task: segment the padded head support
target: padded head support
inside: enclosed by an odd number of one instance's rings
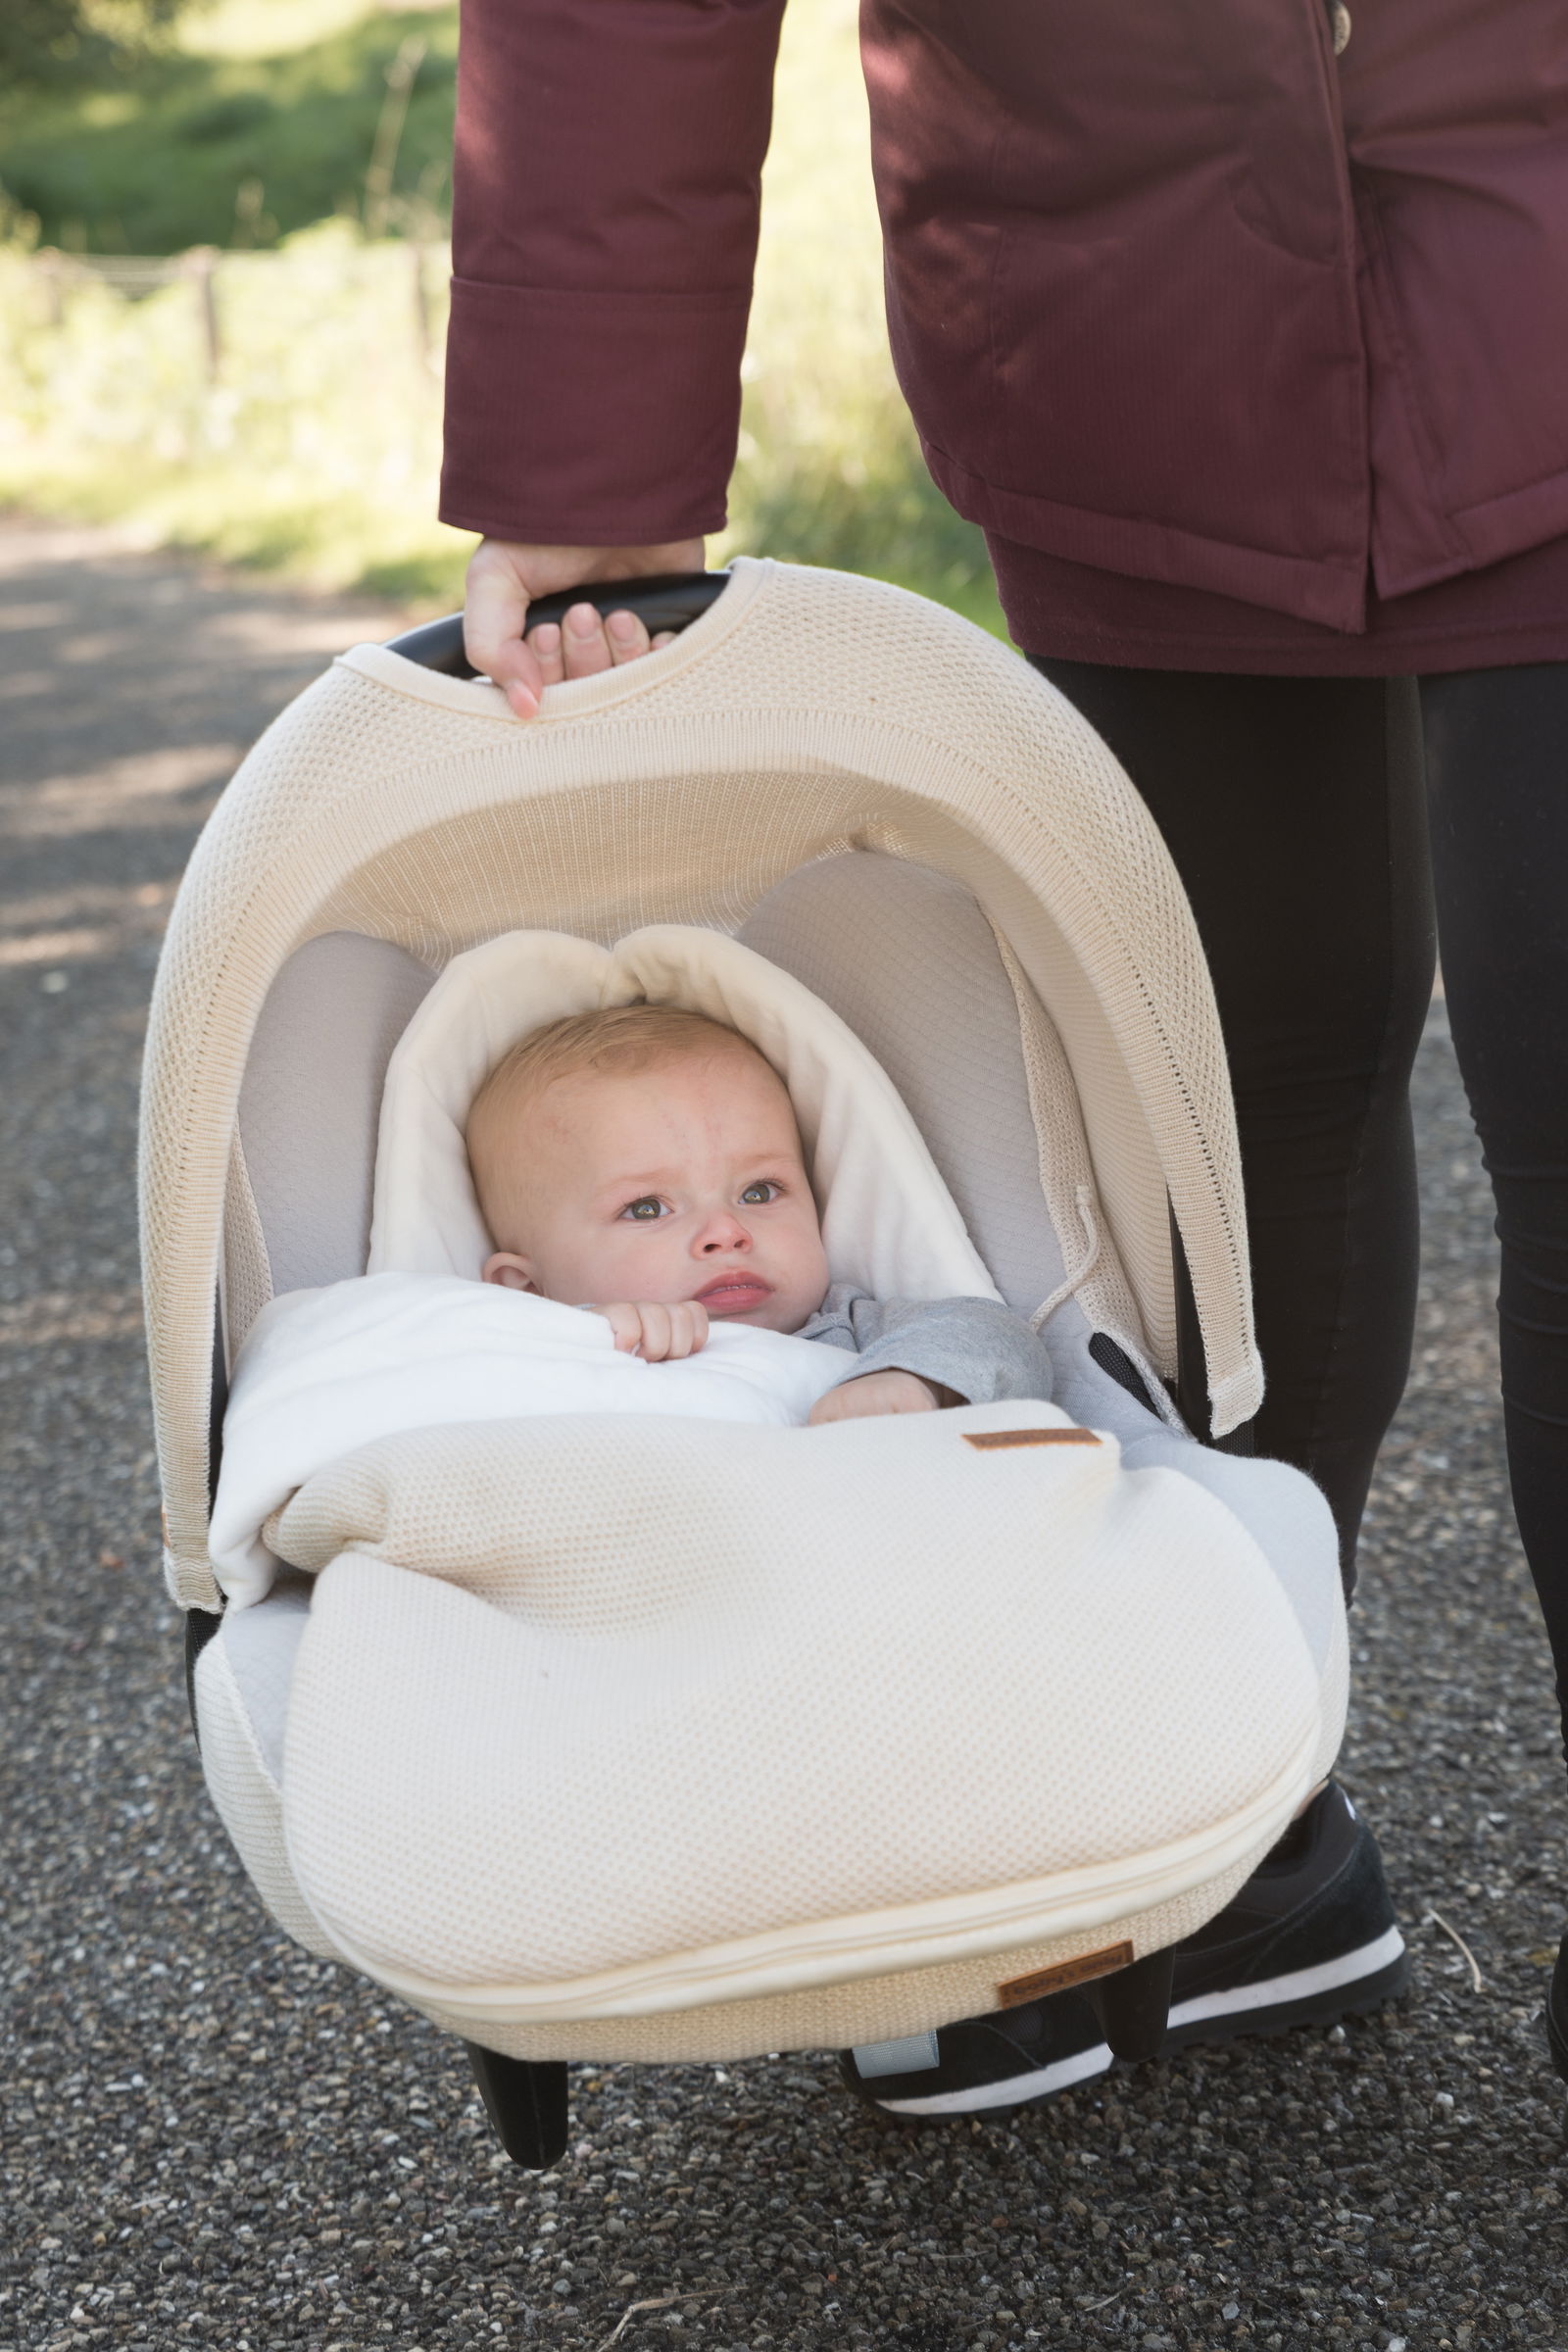
[[[883,1297],[999,1296],[912,1118],[885,1073],[847,1024],[799,982],[747,947],[713,930],[666,924],[634,933],[612,950],[549,931],[510,933],[455,958],[417,1010],[391,1058],[382,1099],[368,1270],[477,1277],[492,1246],[475,1200],[463,1137],[467,1112],[480,1084],[513,1045],[538,1027],[567,1014],[645,1001],[697,1010],[750,1037],[784,1079],[792,1097],[822,1216],[823,1235],[833,1275]]]
[[[870,1051],[909,1110],[985,1265],[1006,1300],[1026,1315],[1062,1281],[1063,1253],[1042,1192],[1015,1002],[988,921],[971,893],[946,876],[898,857],[858,850],[812,861],[782,881],[754,907],[738,936],[824,1002]],[[311,941],[287,961],[268,995],[250,1050],[239,1111],[240,1146],[270,1276],[262,1296],[319,1285],[367,1271],[380,1092],[389,1057],[435,976],[392,942],[339,931]]]

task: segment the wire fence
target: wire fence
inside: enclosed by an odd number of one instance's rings
[[[42,316],[55,329],[67,326],[72,296],[85,287],[102,287],[133,304],[181,282],[189,286],[207,380],[216,385],[222,380],[229,344],[225,335],[225,307],[230,300],[243,301],[246,276],[283,259],[277,254],[233,252],[202,244],[171,256],[76,254],[46,246],[29,256],[29,269],[40,291]],[[416,232],[398,241],[407,255],[409,297],[408,325],[417,366],[434,374],[439,368],[437,311],[449,269],[446,243]]]

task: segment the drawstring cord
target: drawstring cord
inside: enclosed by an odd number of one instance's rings
[[[1100,1259],[1102,1244],[1100,1228],[1096,1217],[1093,1193],[1087,1184],[1075,1187],[1075,1202],[1087,1239],[1087,1250],[1080,1263],[1029,1317],[1030,1328],[1038,1334],[1061,1304],[1077,1292],[1094,1271]]]

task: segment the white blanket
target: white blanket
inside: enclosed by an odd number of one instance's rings
[[[236,1361],[224,1423],[222,1458],[211,1528],[211,1557],[231,1606],[248,1606],[267,1594],[278,1563],[260,1533],[266,1522],[309,1477],[365,1445],[414,1429],[545,1414],[637,1413],[778,1426],[803,1424],[816,1398],[856,1370],[856,1358],[824,1343],[717,1323],[700,1355],[655,1365],[615,1348],[609,1324],[596,1313],[469,1280],[388,1272],[282,1295],[260,1313]]]

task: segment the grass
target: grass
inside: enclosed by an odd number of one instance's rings
[[[416,340],[413,248],[389,239],[367,245],[347,222],[327,221],[300,234],[281,252],[228,258],[215,279],[222,351],[220,380],[208,380],[203,323],[194,285],[177,281],[135,303],[91,280],[68,287],[60,326],[44,315],[37,271],[15,249],[0,258],[0,318],[10,329],[0,362],[0,497],[46,512],[127,524],[149,543],[190,546],[329,586],[357,587],[402,597],[455,601],[470,540],[434,522],[440,386]],[[430,262],[432,330],[440,335],[439,257]]]
[[[892,369],[884,323],[881,240],[870,172],[868,119],[858,63],[857,0],[790,0],[777,78],[774,133],[763,180],[762,228],[747,360],[741,446],[731,492],[730,551],[771,554],[884,577],[944,602],[999,635],[1006,635],[981,535],[953,512],[930,481]]]
[[[275,250],[224,255],[214,284],[222,340],[220,375],[209,381],[198,288],[186,279],[131,301],[83,274],[57,291],[29,252],[25,223],[0,249],[0,498],[38,510],[132,525],[147,541],[190,546],[326,585],[379,592],[437,610],[459,603],[470,540],[434,521],[440,424],[435,358],[444,328],[446,255],[365,234],[344,209],[281,236]],[[787,14],[729,530],[709,558],[759,552],[876,574],[932,596],[1004,635],[979,533],[954,515],[929,481],[892,373],[882,318],[880,242],[870,183],[865,104],[858,68],[854,0],[794,0]],[[349,24],[270,64],[240,53],[260,24],[330,21],[354,0],[225,0],[186,36],[213,45],[213,56],[172,61],[170,90],[192,61],[265,92],[274,114],[338,99],[368,60],[384,60],[410,32],[451,29],[449,13],[415,11]],[[316,202],[328,182],[363,189],[380,97],[319,170]],[[423,269],[422,327],[415,270]],[[141,127],[165,120],[150,103]]]
[[[443,205],[449,187],[458,20],[451,6],[367,14],[283,54],[193,54],[189,47],[149,59],[123,87],[8,98],[0,108],[0,179],[15,206],[36,219],[42,243],[87,253],[169,254],[199,244],[267,247],[337,212],[360,216],[377,128],[388,98],[387,73],[407,44],[422,44],[398,143],[395,192],[430,208]],[[228,10],[212,23],[192,19],[186,41],[227,28],[233,43],[247,21]],[[253,9],[251,38],[266,37],[267,19]]]
[[[189,11],[178,22],[179,46],[192,55],[251,59],[272,57],[299,50],[365,18],[368,0],[193,0]],[[381,0],[390,14],[409,6],[409,0]]]

